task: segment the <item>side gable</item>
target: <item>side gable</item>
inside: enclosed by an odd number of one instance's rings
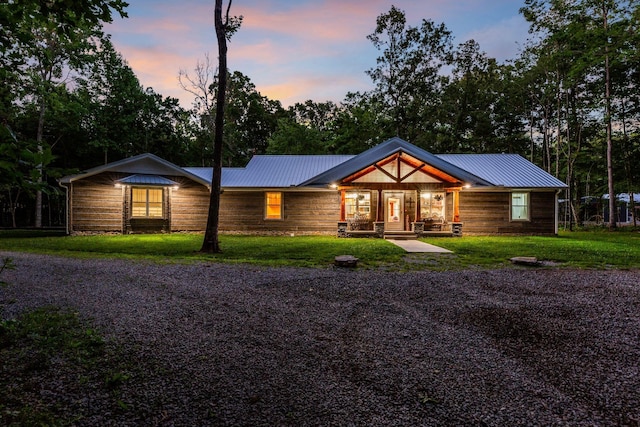
[[[139,155],[135,156],[89,169],[82,173],[61,178],[58,182],[62,185],[67,185],[74,181],[97,175],[104,172],[111,172],[140,175],[155,175],[162,176],[164,175],[185,177],[208,187],[211,184],[201,177],[159,157],[149,153]]]

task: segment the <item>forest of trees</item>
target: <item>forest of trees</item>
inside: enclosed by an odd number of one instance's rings
[[[284,108],[280,102],[261,95],[249,78],[240,71],[228,70],[223,153],[224,166],[244,166],[254,154],[356,154],[396,135],[433,153],[517,152],[570,185],[564,197],[571,201],[573,219],[580,223],[579,202],[581,197],[640,191],[640,30],[640,0],[526,0],[521,12],[530,25],[530,36],[517,57],[501,63],[487,55],[474,39],[454,46],[454,37],[444,24],[422,18],[416,27],[409,25],[405,12],[395,7],[377,17],[367,38],[380,52],[375,67],[364,71],[372,81],[371,91],[347,93],[341,102],[310,100]],[[0,200],[0,227],[53,226],[63,224],[64,198],[55,179],[68,174],[148,151],[181,166],[211,166],[213,118],[216,96],[215,71],[206,57],[192,72],[182,72],[176,78],[195,100],[188,110],[172,99],[143,86],[103,29],[103,24],[126,17],[126,3],[121,0],[89,0],[82,2],[47,2],[25,0],[0,3]]]

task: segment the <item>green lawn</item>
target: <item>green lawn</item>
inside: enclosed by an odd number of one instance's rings
[[[423,241],[441,246],[454,252],[462,265],[475,265],[491,267],[514,256],[529,256],[536,257],[540,260],[551,261],[572,267],[601,269],[606,268],[640,268],[640,233],[636,230],[628,230],[612,232],[600,230],[590,231],[560,232],[558,237],[522,236],[467,236],[459,239],[455,238],[447,239],[423,239]]]
[[[406,254],[400,249],[388,242],[378,239],[340,239],[329,236],[267,237],[221,235],[220,240],[223,253],[208,256],[198,252],[202,241],[202,234],[63,236],[32,232],[0,232],[0,250],[42,253],[81,257],[111,257],[145,259],[162,262],[214,261],[262,265],[322,267],[331,265],[336,255],[350,254],[360,258],[362,267],[398,270],[426,269],[439,270],[466,268],[492,268],[510,265],[508,259],[515,256],[534,256],[541,260],[554,261],[564,266],[583,268],[640,268],[640,235],[638,231],[629,230],[615,232],[597,231],[562,232],[558,237],[514,236],[465,236],[461,238],[426,238],[421,240],[452,250],[454,255],[420,254]]]

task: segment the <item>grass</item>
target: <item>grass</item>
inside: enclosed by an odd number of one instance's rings
[[[369,267],[400,263],[404,254],[403,250],[385,241],[378,239],[339,239],[329,236],[270,237],[262,236],[240,236],[220,235],[222,253],[211,255],[199,253],[203,238],[201,234],[177,234],[131,235],[108,235],[48,237],[0,235],[0,250],[32,252],[85,258],[94,257],[107,257],[145,259],[162,262],[216,261],[234,263],[248,263],[257,265],[319,267],[325,267],[331,264],[336,255],[351,254],[360,258],[363,266]]]
[[[85,258],[104,257],[143,259],[159,262],[182,262],[209,261],[275,266],[325,267],[331,265],[336,255],[350,254],[359,258],[361,267],[400,270],[428,269],[439,270],[470,268],[498,268],[510,265],[508,259],[515,256],[535,256],[540,260],[553,261],[569,267],[584,268],[640,268],[640,234],[635,229],[614,232],[593,231],[561,232],[559,236],[465,236],[461,238],[426,238],[422,240],[454,251],[454,255],[422,254],[405,254],[403,250],[381,239],[341,239],[330,236],[313,236],[277,237],[220,235],[222,253],[213,255],[202,254],[198,252],[202,242],[202,234],[113,235],[71,236],[39,235],[35,232],[0,232],[0,250],[32,252]]]
[[[424,241],[441,246],[454,252],[459,260],[459,264],[467,266],[476,265],[484,267],[495,267],[505,264],[509,258],[516,256],[530,256],[546,261],[551,261],[569,267],[594,269],[615,268],[621,269],[632,268],[640,268],[640,233],[636,230],[628,230],[612,232],[599,230],[589,231],[561,232],[557,236],[482,236],[464,237],[460,239],[423,239]]]
[[[0,425],[15,426],[60,426],[71,425],[85,417],[83,404],[70,407],[61,407],[54,394],[65,395],[69,401],[80,401],[86,393],[82,390],[102,390],[102,396],[109,396],[102,406],[113,411],[121,411],[118,398],[118,387],[129,377],[121,371],[127,369],[124,360],[113,347],[108,346],[100,334],[74,312],[48,307],[24,313],[17,320],[0,320],[0,359],[2,363],[0,374]],[[116,384],[110,382],[115,373],[124,379]],[[42,393],[43,389],[51,392]]]

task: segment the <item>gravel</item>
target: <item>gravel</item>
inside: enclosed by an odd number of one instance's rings
[[[218,264],[162,265],[141,261],[109,260],[84,260],[17,253],[1,253],[14,259],[17,269],[4,272],[2,278],[11,285],[0,289],[0,305],[9,319],[25,310],[48,305],[71,308],[92,321],[105,337],[114,341],[139,372],[121,385],[120,399],[133,409],[121,414],[100,411],[100,395],[84,395],[85,416],[76,425],[249,426],[389,426],[393,425],[454,426],[640,425],[640,272],[513,268],[500,270],[395,273],[341,269],[270,268]],[[70,404],[63,388],[51,389],[61,405]]]

